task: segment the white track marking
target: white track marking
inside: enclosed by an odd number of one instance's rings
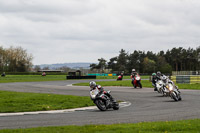
[[[79,108],[71,109],[59,110],[47,111],[43,111],[31,112],[27,112],[11,113],[0,113],[0,117],[5,116],[17,116],[26,115],[30,115],[45,114],[53,114],[64,113],[68,113],[76,111],[92,110],[97,109],[97,107],[95,106],[92,106],[88,107]],[[129,102],[122,102],[120,103],[119,104],[119,105],[121,108],[130,106],[132,104]]]
[[[73,84],[67,84],[69,85],[65,85],[68,86],[73,86]]]

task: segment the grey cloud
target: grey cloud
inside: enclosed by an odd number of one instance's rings
[[[12,13],[10,12],[17,13],[34,13],[45,14],[58,14],[73,15],[77,15],[93,12],[99,7],[96,8],[97,5],[89,0],[60,0],[56,1],[42,0],[43,1],[37,0],[17,0],[7,1],[3,0],[5,1],[0,1],[0,11],[4,13]]]
[[[198,14],[200,11],[200,2],[196,0],[170,0],[166,1],[154,0],[127,0],[125,1],[119,0],[57,0],[47,1],[49,0],[0,0],[0,43],[5,47],[12,45],[19,45],[25,48],[34,55],[34,63],[37,64],[43,63],[72,62],[93,62],[102,57],[108,59],[117,55],[120,49],[122,48],[130,52],[134,50],[149,50],[157,52],[160,50],[166,50],[177,46],[188,47],[189,43],[191,47],[195,47],[199,46],[199,40],[200,30],[199,26],[200,18]]]

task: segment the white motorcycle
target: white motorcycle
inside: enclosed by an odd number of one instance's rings
[[[90,96],[92,101],[93,99],[94,104],[95,103],[99,110],[104,111],[105,111],[110,108],[114,108],[112,109],[117,110],[119,109],[119,103],[118,103],[115,101],[111,101],[111,100],[108,96],[103,93],[99,95],[99,91],[97,88],[95,89],[90,90]],[[110,91],[106,92],[109,93],[110,93]]]
[[[169,80],[169,78],[164,79],[166,80],[166,81],[163,87],[164,87],[164,92],[166,96],[169,96],[176,101],[181,101],[182,99],[180,93],[181,95],[181,93],[178,88],[178,86],[174,86],[176,85],[172,82],[174,81]]]
[[[164,96],[165,95],[164,86],[164,82],[162,80],[158,80],[156,83],[156,87],[159,94],[160,93]]]

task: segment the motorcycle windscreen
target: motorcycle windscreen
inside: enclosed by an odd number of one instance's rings
[[[140,77],[138,76],[137,75],[136,80],[140,80]]]
[[[95,99],[96,96],[99,92],[100,91],[96,88],[95,90],[91,90],[90,93],[91,98],[94,99]]]
[[[160,79],[158,82],[157,80],[156,86],[157,88],[161,88],[163,84],[163,83]]]

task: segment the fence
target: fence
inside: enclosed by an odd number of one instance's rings
[[[179,75],[200,75],[200,71],[172,71],[172,75],[174,76]]]

